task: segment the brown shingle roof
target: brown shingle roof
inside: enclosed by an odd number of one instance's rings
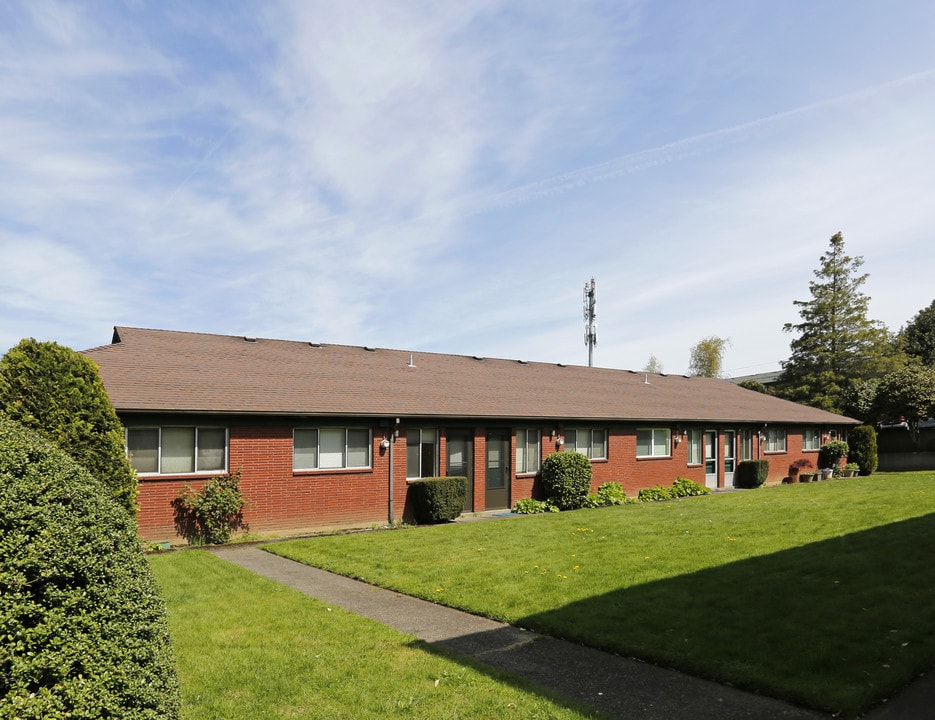
[[[509,360],[335,345],[316,347],[306,342],[261,339],[251,342],[241,337],[117,327],[112,344],[84,351],[98,363],[112,402],[119,412],[166,412],[332,416],[429,417],[503,419],[713,421],[816,424],[851,424],[857,421],[748,390],[722,380]]]

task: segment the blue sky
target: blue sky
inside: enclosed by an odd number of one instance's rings
[[[29,336],[82,349],[108,343],[114,324],[582,364],[587,364],[581,291],[592,276],[597,280],[597,366],[641,369],[654,354],[669,373],[686,372],[692,345],[710,334],[731,339],[723,366],[733,376],[777,369],[792,340],[781,326],[799,320],[792,300],[809,298],[808,285],[832,234],[842,231],[849,254],[863,256],[872,315],[895,331],[935,299],[935,5],[926,1],[567,2],[402,2],[355,0],[336,2],[52,2],[28,0],[0,3],[0,352]]]

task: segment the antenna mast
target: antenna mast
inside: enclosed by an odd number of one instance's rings
[[[589,367],[593,367],[593,349],[597,342],[597,332],[595,322],[596,314],[595,310],[596,300],[596,284],[593,276],[589,283],[585,283],[584,287],[583,300],[584,318],[586,325],[584,337],[585,344],[588,348],[588,363]]]

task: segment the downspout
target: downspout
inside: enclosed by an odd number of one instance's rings
[[[389,449],[388,454],[389,462],[388,485],[388,519],[391,526],[394,522],[394,457],[395,433],[391,428],[389,440]]]

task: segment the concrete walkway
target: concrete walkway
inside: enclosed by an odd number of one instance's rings
[[[325,602],[378,621],[441,648],[452,654],[471,658],[521,677],[558,695],[580,702],[610,717],[632,720],[674,720],[686,717],[695,720],[827,720],[828,716],[705,680],[542,635],[356,581],[285,559],[248,545],[220,547],[212,550],[217,556]],[[879,715],[880,720],[934,716],[930,715],[898,715]],[[898,710],[894,703],[888,710]]]

